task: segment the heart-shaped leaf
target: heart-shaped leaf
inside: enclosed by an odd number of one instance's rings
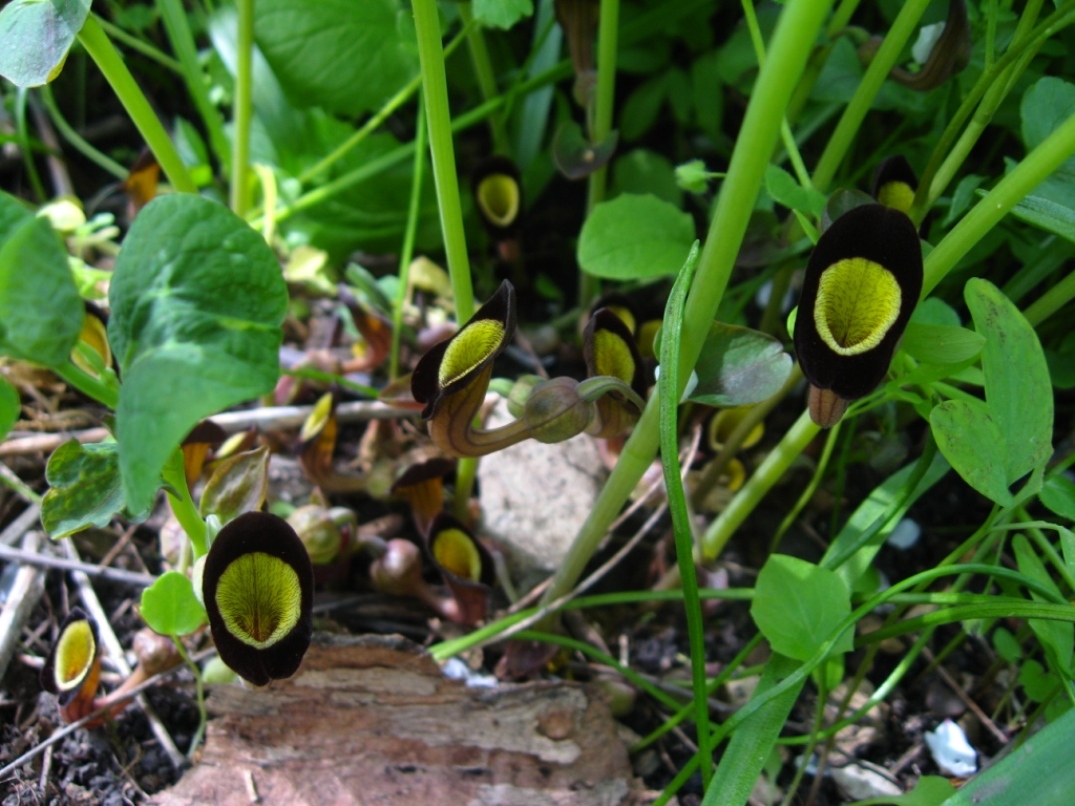
[[[121,251],[110,288],[111,314],[109,337],[124,377],[115,419],[124,491],[131,512],[140,513],[150,508],[164,464],[181,440],[202,418],[271,390],[278,376],[278,352],[288,293],[277,262],[264,240],[243,221],[220,204],[187,193],[159,197],[144,208],[133,224]]]
[[[729,407],[751,405],[766,400],[779,391],[789,376],[793,362],[779,341],[763,333],[743,327],[714,322],[704,344],[695,368],[698,378],[698,384],[690,396],[690,400],[717,407]]]
[[[169,571],[158,578],[153,585],[143,591],[141,599],[140,612],[149,627],[159,634],[169,636],[181,636],[191,634],[207,621],[205,608],[195,595],[191,581],[188,577],[175,571]]]
[[[597,205],[583,226],[578,245],[578,261],[583,270],[598,277],[621,280],[667,276],[676,274],[695,238],[695,225],[690,215],[652,195],[622,194],[613,200]]]
[[[0,13],[0,74],[19,87],[34,87],[43,85],[53,80],[61,70],[69,50],[88,16],[91,0],[13,0]]]
[[[850,614],[850,594],[845,582],[834,572],[797,558],[786,555],[775,554],[771,556],[759,573],[751,613],[758,627],[770,643],[774,652],[802,661],[808,660],[832,634],[841,621]],[[833,654],[851,651],[853,638],[851,630],[845,630],[832,649]]]

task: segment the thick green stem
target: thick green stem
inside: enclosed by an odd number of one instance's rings
[[[442,230],[458,323],[466,322],[472,317],[474,309],[473,290],[466,244],[452,136],[452,122],[449,106],[438,10],[435,0],[414,0],[413,7],[418,43],[433,170]],[[461,459],[457,468],[456,511],[460,510],[469,497],[476,471],[476,459]]]
[[[232,170],[230,201],[232,210],[240,217],[245,217],[250,205],[251,190],[249,178],[249,149],[250,133],[253,116],[253,60],[254,0],[237,0],[238,26],[236,57],[237,61],[233,119]]]
[[[223,119],[220,113],[209,98],[208,86],[204,79],[193,35],[181,0],[157,0],[156,5],[172,48],[179,59],[180,71],[190,95],[206,128],[211,148],[219,161],[226,165],[230,157],[228,140],[224,130]]]
[[[685,380],[696,361],[728,282],[772,152],[777,142],[784,113],[795,83],[789,77],[801,74],[817,33],[831,4],[828,0],[792,0],[784,8],[769,48],[770,57],[761,69],[736,144],[700,259],[696,278],[686,302],[680,360],[681,378]],[[658,442],[658,407],[655,396],[649,402],[594,507],[543,597],[542,604],[561,598],[572,587],[627,498],[655,456]]]
[[[110,409],[115,410],[118,403],[118,385],[107,383],[86,373],[69,360],[68,363],[52,368],[59,377],[74,388]]]
[[[196,560],[207,552],[207,530],[206,525],[192,499],[186,480],[182,451],[177,447],[163,469],[163,478],[166,484],[167,496],[174,515],[190,540]]]
[[[827,191],[839,167],[846,155],[884,81],[895,64],[905,44],[916,31],[919,20],[929,4],[929,0],[909,0],[903,6],[846,108],[817,165],[813,177],[814,186],[821,191]]]
[[[1071,115],[1035,148],[976,205],[944,238],[925,259],[923,293],[924,298],[970,249],[979,241],[1020,201],[1075,153],[1075,115]]]
[[[592,115],[587,114],[590,124],[589,139],[594,144],[603,143],[611,134],[614,109],[615,81],[619,32],[619,0],[601,0],[599,22],[597,64],[597,82]],[[587,216],[605,199],[607,184],[607,166],[602,166],[588,176]],[[582,271],[579,276],[579,292],[578,304],[581,309],[586,309],[599,292],[599,280]]]
[[[467,322],[473,314],[474,304],[468,254],[466,246],[452,134],[452,129],[438,11],[435,0],[415,0],[413,6],[420,60],[433,169],[448,267],[455,299],[457,322]]]
[[[177,191],[195,193],[197,189],[163,126],[117,51],[100,26],[92,13],[87,19],[79,35],[79,40],[103,74],[148,145],[171,184]]]

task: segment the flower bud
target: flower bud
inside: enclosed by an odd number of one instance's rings
[[[523,417],[532,437],[543,443],[562,442],[583,432],[594,418],[594,405],[580,398],[577,391],[578,382],[570,378],[558,377],[535,386],[525,405]]]

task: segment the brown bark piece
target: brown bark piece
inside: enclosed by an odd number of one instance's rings
[[[580,686],[569,684],[503,685],[494,690],[466,688],[462,683],[444,678],[431,658],[402,637],[316,637],[296,677],[258,692],[236,686],[213,689],[208,705],[214,715],[200,760],[173,788],[157,795],[152,802],[166,806],[255,803],[317,806],[361,804],[418,804],[422,806],[558,806],[631,804],[639,793],[624,746],[605,703]]]

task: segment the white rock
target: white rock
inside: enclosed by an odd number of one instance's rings
[[[546,444],[531,439],[481,458],[478,472],[482,518],[481,531],[497,542],[504,552],[513,582],[523,592],[557,569],[583,523],[592,510],[607,475],[594,437],[580,435],[562,443]],[[500,401],[489,417],[486,426],[492,428],[510,421],[505,402]]]

